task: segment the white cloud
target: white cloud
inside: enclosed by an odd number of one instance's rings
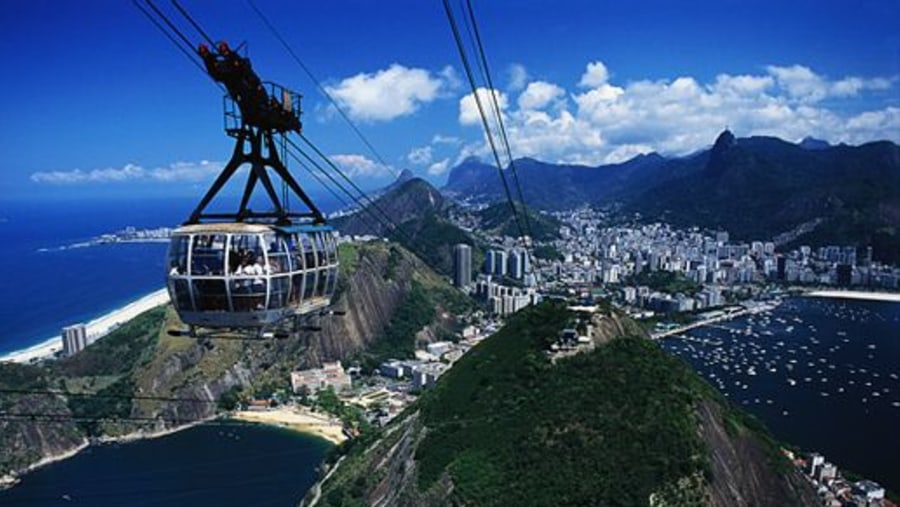
[[[80,170],[37,172],[31,174],[30,179],[35,183],[64,185],[71,184],[131,182],[137,181],[171,183],[184,182],[198,182],[210,179],[221,171],[223,167],[223,163],[203,160],[199,162],[176,162],[166,166],[147,169],[135,164],[127,164],[120,168],[107,168],[84,171]]]
[[[328,93],[345,108],[351,118],[364,121],[388,121],[399,117],[413,114],[424,104],[434,101],[446,90],[452,89],[458,86],[458,80],[452,67],[446,67],[437,76],[424,69],[408,68],[399,64],[393,64],[386,69],[371,73],[361,73],[343,80],[335,86],[326,86]]]
[[[513,91],[523,90],[527,84],[529,77],[526,68],[520,64],[511,64],[508,69],[508,88]]]
[[[520,109],[533,110],[543,109],[552,103],[565,96],[565,90],[556,85],[542,81],[536,81],[528,84],[526,89],[520,95],[518,99],[518,104]]]
[[[440,134],[435,134],[430,142],[435,145],[441,144],[448,145],[459,145],[463,142],[459,137],[453,136],[447,136]]]
[[[329,157],[337,165],[350,177],[379,177],[389,175],[394,175],[397,171],[392,167],[380,164],[362,155],[354,154],[336,154]]]
[[[422,146],[424,147],[413,148],[407,156],[407,160],[411,163],[417,165],[426,165],[432,163],[432,150],[431,146]]]
[[[463,125],[481,125],[482,121],[476,100],[474,94],[470,93],[460,99],[459,106],[459,122]],[[492,118],[494,109],[491,100],[492,93],[486,88],[477,88],[478,97],[484,112],[489,118]],[[508,102],[507,96],[498,90],[493,90],[493,94],[501,112],[507,108]]]
[[[609,73],[604,63],[600,61],[588,63],[585,73],[582,76],[578,85],[579,87],[590,88],[595,88],[600,86],[606,84],[609,78]]]
[[[760,74],[720,74],[710,82],[703,82],[691,76],[617,83],[610,80],[610,72],[602,62],[596,61],[587,65],[585,72],[574,86],[577,92],[567,92],[564,85],[536,80],[528,83],[513,107],[508,107],[505,95],[499,94],[504,112],[504,121],[515,157],[527,156],[555,162],[590,164],[620,162],[638,154],[656,151],[666,155],[684,155],[709,146],[724,128],[729,127],[739,136],[766,135],[797,141],[809,135],[836,143],[857,144],[877,139],[900,141],[900,108],[883,103],[860,110],[867,93],[893,89],[898,79],[893,77],[864,77],[850,76],[830,79],[802,65],[766,67]],[[470,93],[460,101],[459,120],[463,126],[482,128],[474,100]],[[471,155],[491,158],[489,148],[482,142],[463,147],[460,158]],[[480,97],[488,98],[488,90],[480,89]],[[852,108],[840,102],[853,98]]]
[[[427,173],[433,176],[437,176],[441,175],[445,173],[449,167],[450,162],[450,158],[446,158],[438,162],[431,164],[427,169]]]

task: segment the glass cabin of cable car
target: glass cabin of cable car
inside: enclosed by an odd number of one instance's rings
[[[174,306],[182,322],[190,326],[214,328],[260,328],[275,324],[285,318],[317,311],[329,305],[337,283],[338,260],[333,228],[323,225],[299,225],[281,226],[241,223],[207,223],[182,226],[173,232],[169,247],[167,287]]]

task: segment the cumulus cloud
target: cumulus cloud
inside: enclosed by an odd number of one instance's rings
[[[372,73],[362,73],[344,79],[334,86],[326,86],[327,92],[346,109],[348,115],[355,119],[365,121],[388,121],[396,118],[413,114],[423,105],[434,101],[443,93],[458,87],[459,81],[453,69],[448,66],[436,75],[422,68],[409,68],[399,64],[392,64],[388,68]]]
[[[475,99],[475,94],[470,93],[460,99],[459,106],[459,122],[463,125],[481,125],[482,122],[480,113],[478,108],[478,104]],[[508,100],[507,96],[498,90],[490,90],[486,88],[477,88],[477,96],[486,115],[493,118],[493,105],[491,101],[491,96],[493,95],[502,113],[508,107]]]
[[[167,183],[190,182],[198,182],[207,180],[218,174],[223,167],[223,163],[203,160],[199,162],[176,162],[166,166],[147,169],[137,164],[127,164],[120,168],[104,168],[85,171],[80,169],[61,171],[35,172],[30,177],[31,181],[42,184],[52,184],[61,185],[95,183],[115,183],[141,181]]]
[[[329,158],[344,171],[349,177],[379,177],[389,175],[393,175],[397,172],[393,167],[380,164],[362,155],[356,154],[336,154]]]
[[[739,136],[769,135],[795,141],[809,135],[835,143],[842,142],[857,144],[876,139],[900,140],[900,108],[884,105],[859,111],[860,100],[868,93],[891,89],[897,78],[848,76],[829,78],[801,65],[765,67],[759,74],[720,74],[708,83],[691,76],[674,76],[670,78],[615,83],[603,62],[595,61],[587,64],[572,93],[561,84],[538,81],[528,83],[513,107],[508,107],[505,95],[500,94],[505,123],[515,157],[530,156],[556,162],[590,164],[621,162],[639,154],[655,151],[667,155],[684,155],[710,145],[718,133],[728,126]],[[459,120],[463,126],[481,126],[471,93],[460,101]],[[462,156],[490,154],[485,142],[465,146]],[[851,112],[839,102],[854,97],[857,110]],[[489,97],[487,90],[481,89],[483,98]]]
[[[595,88],[604,85],[609,80],[609,73],[604,63],[600,61],[596,61],[588,64],[584,73],[579,81],[578,86],[586,88]]]
[[[565,96],[565,90],[556,85],[542,81],[536,81],[528,84],[526,89],[521,93],[518,99],[518,105],[520,109],[531,110],[543,109],[552,103]]]

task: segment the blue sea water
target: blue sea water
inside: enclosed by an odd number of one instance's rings
[[[262,425],[206,424],[164,437],[121,444],[107,444],[88,448],[74,457],[37,470],[24,476],[21,483],[6,491],[0,491],[0,505],[56,506],[89,505],[98,507],[211,505],[220,506],[295,506],[316,479],[316,469],[331,445],[322,439]]]
[[[900,303],[820,298],[792,298],[772,311],[690,331],[686,336],[706,343],[673,338],[662,340],[663,347],[686,360],[734,403],[761,419],[778,440],[797,446],[806,451],[819,451],[838,466],[860,474],[896,491],[900,489],[900,468],[897,464],[900,448],[897,432],[900,427]]]

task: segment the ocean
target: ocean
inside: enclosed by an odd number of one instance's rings
[[[325,440],[270,426],[238,424],[205,424],[163,437],[120,444],[107,444],[90,447],[73,457],[45,467],[24,476],[21,483],[6,491],[0,491],[0,505],[57,506],[77,504],[97,507],[210,505],[221,506],[296,506],[317,478],[316,469],[331,445]]]
[[[789,299],[772,311],[693,330],[686,334],[688,339],[668,338],[661,341],[664,348],[684,359],[733,402],[762,420],[777,439],[807,451],[818,451],[838,466],[872,479],[895,491],[900,491],[900,470],[896,460],[900,453],[900,439],[896,436],[900,423],[900,303],[857,300],[801,297]]]

